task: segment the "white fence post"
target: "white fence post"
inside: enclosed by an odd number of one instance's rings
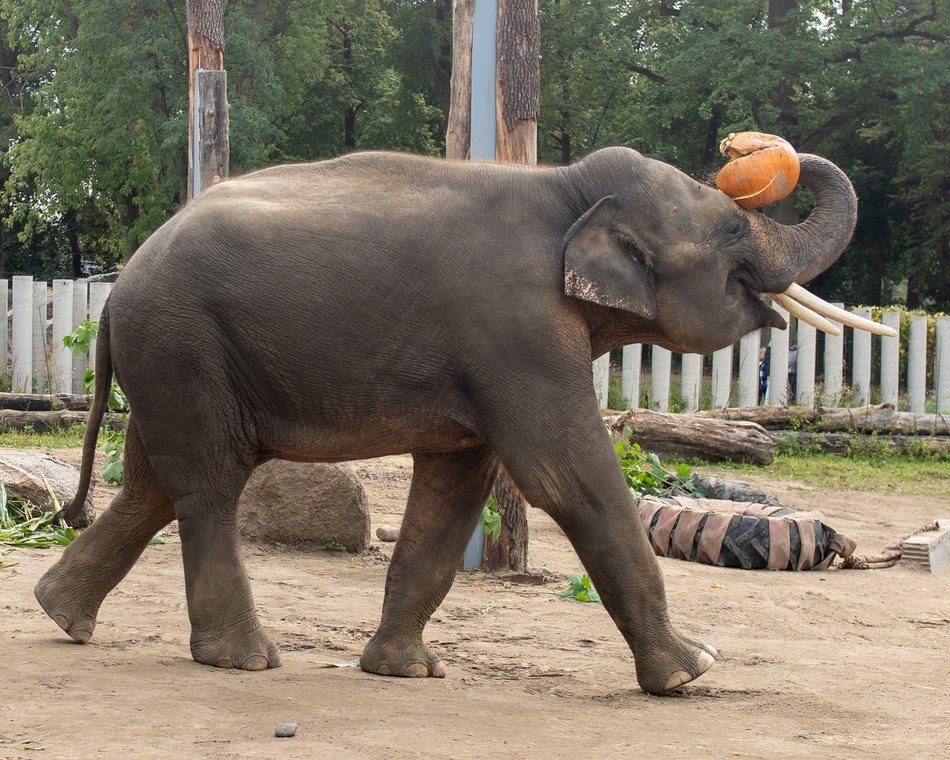
[[[881,362],[880,385],[881,403],[893,404],[897,408],[899,400],[900,318],[900,311],[887,311],[882,314],[882,323],[898,332],[898,337],[882,337],[881,344]]]
[[[681,398],[684,403],[687,412],[693,412],[699,410],[702,381],[702,356],[694,353],[682,354],[681,385]]]
[[[911,318],[908,346],[908,374],[907,387],[909,411],[916,413],[924,413],[926,409],[926,368],[927,346],[927,316],[919,316]]]
[[[788,401],[788,357],[789,335],[788,330],[779,330],[774,328],[771,330],[768,403],[774,405],[786,405]],[[788,312],[773,303],[773,309],[789,322],[790,319]]]
[[[592,364],[593,382],[598,404],[600,408],[606,408],[609,389],[609,352],[594,360]]]
[[[840,329],[840,334],[836,336],[826,334],[824,338],[825,342],[823,372],[824,379],[822,405],[829,407],[837,407],[841,397],[843,381],[843,362],[844,326],[834,320],[829,320]],[[843,304],[837,303],[835,305],[841,308]]]
[[[76,280],[73,284],[73,309],[72,324],[74,329],[88,320],[88,281],[84,280]],[[72,377],[72,392],[78,394],[84,393],[83,379],[88,365],[87,355],[82,354],[72,354],[72,361],[73,368]]]
[[[950,317],[939,317],[936,322],[935,369],[935,381],[936,413],[941,414],[950,414]]]
[[[815,327],[805,322],[799,320],[797,341],[798,351],[796,363],[796,403],[805,406],[813,406],[815,402],[815,376],[817,337]]]
[[[654,410],[665,412],[669,409],[670,375],[672,355],[670,351],[655,344],[652,349],[650,405]]]
[[[16,392],[32,393],[33,345],[33,278],[28,276],[13,276],[13,313],[12,336],[12,389]]]
[[[759,399],[759,353],[761,337],[760,330],[755,330],[742,337],[740,342],[738,403],[740,407],[753,406],[758,405]]]
[[[72,393],[72,351],[64,345],[63,339],[72,332],[73,312],[73,284],[71,280],[58,279],[53,281],[52,304],[52,344],[49,348],[50,363],[51,393]]]
[[[102,282],[93,282],[89,284],[89,320],[93,322],[99,323],[101,317],[101,313],[107,300],[112,287],[112,283]],[[90,366],[95,367],[95,356],[97,339],[93,338],[90,342],[89,360]]]
[[[47,343],[48,308],[49,296],[46,281],[33,283],[33,373],[32,384],[38,393],[48,393],[51,366]]]
[[[711,386],[712,394],[712,408],[717,409],[728,407],[730,401],[732,384],[733,346],[729,346],[714,352],[713,357]]]
[[[642,362],[642,344],[635,344],[623,346],[622,372],[622,393],[628,401],[628,408],[634,409],[639,407],[641,366]]]
[[[5,377],[9,374],[8,357],[9,314],[10,309],[9,300],[9,285],[6,279],[0,280],[0,304],[2,304],[2,320],[0,320],[0,326],[2,326],[2,332],[0,332],[0,375]]]
[[[854,329],[852,337],[853,343],[852,368],[852,384],[854,395],[854,402],[855,406],[869,405],[870,401],[871,379],[871,334],[863,330]],[[871,315],[869,308],[854,308],[851,313],[869,320]]]

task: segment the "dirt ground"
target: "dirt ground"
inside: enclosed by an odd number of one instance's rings
[[[355,660],[377,624],[391,544],[378,543],[366,554],[247,545],[245,555],[262,621],[283,650],[283,667],[260,673],[216,670],[191,661],[179,543],[150,547],[130,574],[102,605],[95,636],[87,646],[74,645],[36,605],[31,588],[57,557],[58,550],[13,551],[0,559],[0,758],[316,758],[446,758],[797,757],[916,758],[946,756],[950,741],[950,570],[936,576],[912,568],[794,573],[730,570],[662,559],[672,617],[678,628],[717,647],[720,655],[713,669],[675,696],[649,697],[636,688],[632,656],[601,605],[561,601],[564,575],[582,570],[573,550],[549,518],[531,509],[529,565],[558,576],[546,585],[533,585],[478,573],[462,573],[427,629],[427,640],[443,657],[450,673],[446,679],[401,680],[370,676],[355,668],[325,666]],[[950,517],[950,498],[929,500],[846,491],[825,492],[791,482],[771,482],[765,470],[751,481],[794,508],[823,510],[829,524],[858,541],[860,553],[871,551],[937,517]],[[408,456],[355,463],[369,495],[374,525],[398,524],[412,469]],[[295,738],[274,738],[275,723],[297,723]],[[96,488],[100,509],[109,501],[109,488]],[[75,463],[77,452],[54,452]]]

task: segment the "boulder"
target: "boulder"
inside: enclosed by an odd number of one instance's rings
[[[76,468],[50,455],[35,451],[11,449],[0,449],[0,479],[10,500],[28,501],[44,511],[56,511],[76,494],[79,481],[79,473]],[[80,514],[83,524],[89,523],[93,515],[92,499],[88,497],[84,509]],[[59,503],[60,507],[55,506],[53,495]]]
[[[240,497],[238,522],[241,535],[248,539],[291,543],[312,542],[339,544],[351,551],[365,549],[370,543],[370,518],[365,490],[353,470],[347,464],[304,463],[279,460],[272,460],[256,468]]]

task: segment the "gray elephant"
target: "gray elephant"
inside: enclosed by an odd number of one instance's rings
[[[88,492],[98,425],[113,372],[134,409],[125,444],[126,482],[107,511],[69,547],[35,587],[40,605],[74,640],[90,639],[102,600],[128,572],[153,534],[174,519],[179,520],[194,660],[214,666],[253,670],[279,666],[279,652],[260,625],[239,551],[235,514],[237,500],[253,468],[271,458],[330,462],[410,452],[414,461],[411,491],[386,583],[381,623],[362,654],[362,669],[387,676],[443,676],[443,665],[423,641],[423,628],[446,594],[501,461],[532,505],[548,512],[568,536],[634,655],[639,686],[649,693],[665,692],[697,677],[714,662],[715,651],[676,632],[668,618],[663,580],[599,413],[591,378],[591,359],[619,345],[647,341],[677,351],[710,352],[761,326],[786,326],[761,296],[809,280],[833,263],[850,238],[856,218],[856,198],[843,172],[819,157],[802,155],[802,183],[815,192],[816,209],[795,228],[779,225],[671,167],[625,148],[604,149],[567,168],[541,169],[374,153],[355,154],[326,162],[270,168],[215,186],[175,215],[139,249],[119,276],[100,322],[95,398],[84,446],[79,506]]]

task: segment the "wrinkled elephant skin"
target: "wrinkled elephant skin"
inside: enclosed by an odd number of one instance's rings
[[[667,165],[617,147],[600,151],[568,168],[536,169],[365,152],[322,163],[271,168],[215,186],[172,218],[139,249],[118,278],[101,321],[93,421],[101,418],[109,376],[114,372],[135,410],[126,443],[126,482],[108,510],[73,543],[37,585],[36,596],[49,615],[76,640],[86,642],[93,632],[100,603],[131,567],[153,534],[175,518],[180,523],[193,656],[199,663],[252,670],[279,666],[279,652],[260,625],[238,549],[235,514],[238,497],[253,467],[272,458],[325,462],[412,452],[414,471],[409,500],[388,575],[381,620],[360,661],[365,670],[386,675],[443,676],[443,665],[423,641],[423,628],[446,594],[501,461],[532,505],[549,513],[570,539],[634,656],[638,682],[646,692],[664,692],[696,678],[712,664],[715,650],[678,634],[669,623],[662,577],[600,418],[591,379],[591,358],[625,343],[650,342],[678,351],[707,352],[729,344],[752,329],[785,324],[759,297],[823,271],[841,253],[854,224],[854,197],[846,177],[822,158],[803,157],[802,181],[816,193],[816,208],[804,223],[783,229]],[[98,424],[88,426],[79,503],[86,497]]]

